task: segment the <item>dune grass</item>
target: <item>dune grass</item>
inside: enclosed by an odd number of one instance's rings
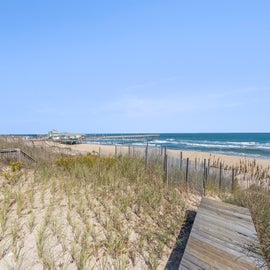
[[[49,162],[38,163],[36,170],[26,170],[18,164],[11,164],[2,171],[0,197],[1,209],[0,216],[1,230],[0,261],[5,259],[12,254],[12,260],[8,261],[10,267],[33,267],[34,263],[42,265],[47,269],[61,269],[69,266],[73,269],[156,269],[161,265],[165,265],[183,221],[186,208],[183,195],[179,188],[163,183],[163,169],[156,165],[150,166],[146,172],[144,160],[133,157],[103,158],[91,155],[75,157],[62,157]],[[4,172],[9,171],[9,178]]]
[[[22,140],[15,140],[7,138],[0,141],[1,148],[16,147],[23,149],[38,161],[33,167],[18,162],[2,163],[0,173],[0,269],[3,264],[12,269],[30,269],[36,265],[48,269],[119,269],[164,269],[184,219],[187,195],[184,188],[173,181],[164,182],[164,174],[162,165],[158,162],[149,163],[146,171],[145,160],[137,157],[101,157],[93,155],[85,156],[63,156],[63,152],[45,149],[25,144]],[[206,189],[217,197],[226,198],[227,202],[234,203],[249,208],[251,212],[268,266],[270,266],[270,212],[269,208],[270,198],[269,192],[255,186],[245,191],[236,189],[233,195],[223,194],[215,187],[209,187],[210,180]],[[247,173],[250,168],[255,176],[263,180],[268,176],[255,173],[259,170],[253,163],[248,167],[243,165],[238,173]]]

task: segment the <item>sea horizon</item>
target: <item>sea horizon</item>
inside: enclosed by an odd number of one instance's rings
[[[270,132],[226,132],[222,133],[216,132],[206,133],[208,132],[192,133],[166,133],[149,132],[145,133],[83,133],[85,137],[83,142],[104,145],[120,145],[144,147],[148,144],[149,147],[158,147],[156,148],[166,147],[167,149],[189,151],[206,152],[251,158],[255,158],[270,159]],[[47,134],[10,134],[7,136],[18,136],[36,138]],[[146,136],[136,137],[131,135],[139,135],[137,134],[146,135],[150,134],[154,136]],[[131,136],[129,137],[125,137],[121,138],[121,136]],[[110,136],[114,136],[114,138],[110,138]],[[107,136],[109,138],[103,138]]]
[[[150,147],[166,147],[169,149],[175,150],[207,152],[252,158],[257,158],[270,159],[270,133],[252,133],[254,132],[240,133],[236,132],[234,133],[128,133],[122,134],[118,133],[98,134],[86,134],[86,138],[96,136],[106,136],[115,135],[113,136],[144,134],[158,134],[157,136],[141,138],[116,138],[89,140],[88,143],[95,143],[103,145],[121,145],[144,146],[148,145]]]

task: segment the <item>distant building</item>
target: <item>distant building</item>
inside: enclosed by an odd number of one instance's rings
[[[81,143],[82,139],[85,136],[82,134],[77,134],[65,132],[58,132],[58,131],[54,129],[55,130],[50,131],[48,134],[50,140],[63,143],[70,144],[74,144]]]

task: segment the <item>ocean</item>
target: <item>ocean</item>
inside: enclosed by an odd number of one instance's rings
[[[166,147],[169,149],[180,150],[195,151],[208,152],[220,154],[231,155],[253,158],[257,158],[270,159],[270,133],[162,133],[154,137],[142,137],[138,138],[134,137],[128,138],[115,138],[99,139],[99,137],[106,136],[137,135],[135,134],[87,134],[86,138],[91,138],[96,137],[96,140],[89,140],[88,143],[92,143],[110,145],[122,145],[147,146],[147,142],[150,147]]]

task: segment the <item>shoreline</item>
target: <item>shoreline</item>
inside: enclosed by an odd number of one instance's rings
[[[202,160],[211,158],[212,162],[217,163],[222,162],[226,166],[234,166],[236,167],[241,165],[239,164],[250,164],[256,162],[256,165],[269,170],[270,164],[270,159],[244,157],[233,155],[218,154],[209,152],[190,151],[184,150],[176,150],[168,149],[167,154],[175,158],[180,158],[180,153],[182,152],[182,159],[188,158],[193,161],[196,159]],[[102,155],[115,156],[115,145],[87,144],[76,144],[74,145],[68,145],[72,150],[77,151],[82,154],[100,153]],[[129,148],[128,146],[123,146],[117,145],[117,149],[118,153],[116,154],[128,154]],[[145,147],[138,147],[134,147],[140,151],[144,151]],[[160,150],[160,148],[150,148],[156,151]],[[132,145],[130,149],[133,149]]]

